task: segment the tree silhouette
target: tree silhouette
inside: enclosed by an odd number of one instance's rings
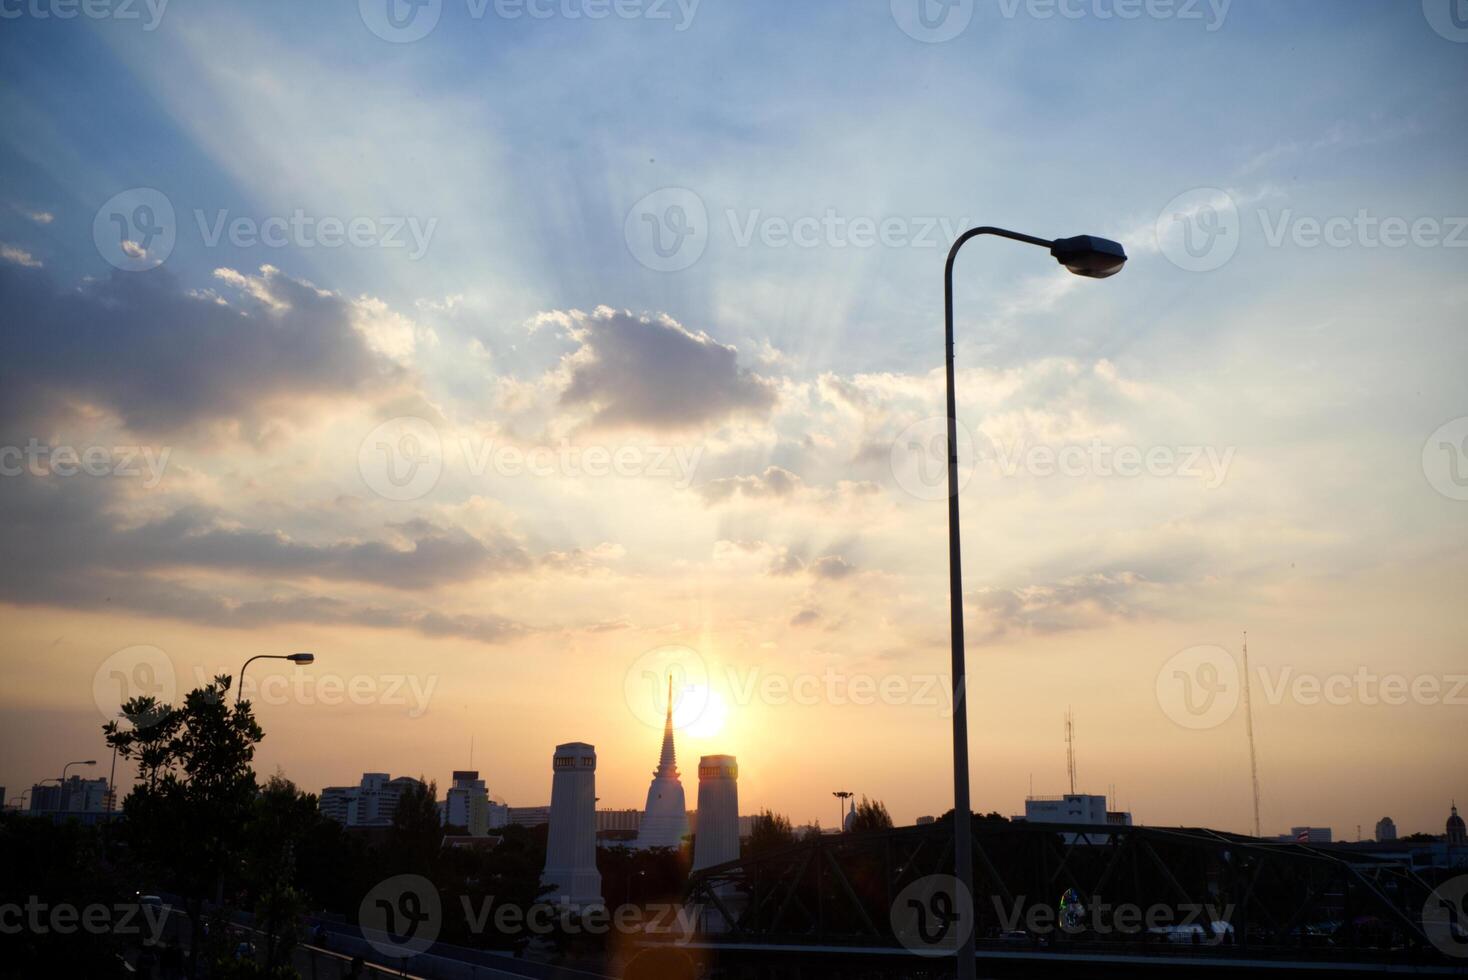
[[[124,832],[130,846],[148,868],[182,894],[191,932],[191,975],[198,976],[200,944],[198,930],[208,896],[222,903],[226,877],[237,870],[257,789],[252,763],[256,745],[264,738],[248,702],[230,704],[231,677],[221,674],[206,686],[190,692],[177,710],[150,697],[134,698],[121,707],[128,728],[113,720],[102,727],[108,743],[123,759],[136,759],[141,781],[123,802]]]

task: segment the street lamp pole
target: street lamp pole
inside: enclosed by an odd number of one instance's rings
[[[237,691],[236,705],[239,705],[242,695],[244,683],[244,672],[250,663],[260,659],[276,659],[287,660],[301,666],[308,665],[314,662],[314,654],[309,652],[301,652],[285,655],[258,655],[248,658],[241,667],[239,675],[239,684]]]
[[[946,355],[947,460],[952,687],[953,691],[954,819],[954,846],[956,877],[973,903],[973,874],[963,606],[961,562],[954,349],[953,274],[955,260],[962,246],[975,236],[990,235],[1050,249],[1053,256],[1075,274],[1093,278],[1105,278],[1118,272],[1127,259],[1121,244],[1087,235],[1052,241],[985,225],[965,231],[951,246],[945,268],[945,333]],[[976,971],[974,924],[971,920],[959,924],[964,933],[957,954],[958,980],[974,980]]]

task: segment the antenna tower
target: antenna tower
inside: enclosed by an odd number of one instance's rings
[[[1074,729],[1072,713],[1068,707],[1066,716],[1065,731],[1065,738],[1067,745],[1067,762],[1071,796],[1076,793],[1076,766],[1074,746]]]
[[[1251,770],[1254,823],[1254,837],[1261,837],[1260,802],[1260,788],[1250,692],[1251,688],[1247,643],[1247,630],[1243,635],[1243,696]]]

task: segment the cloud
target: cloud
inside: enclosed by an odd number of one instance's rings
[[[21,248],[0,242],[0,259],[28,269],[38,269],[42,267],[42,263],[34,258],[30,252]]]
[[[856,567],[841,556],[835,555],[827,555],[818,558],[808,566],[810,573],[815,577],[828,580],[836,580],[843,579],[855,573]]]
[[[747,499],[790,498],[804,485],[801,477],[779,466],[769,466],[761,474],[755,475],[731,477],[712,480],[697,488],[697,492],[703,497],[706,503],[712,504],[728,500],[736,495]]]
[[[791,627],[799,628],[813,625],[820,620],[820,614],[817,610],[809,608],[804,608],[795,613],[788,622]]]
[[[565,359],[570,379],[561,393],[562,404],[593,408],[592,425],[599,428],[644,428],[656,430],[682,430],[721,422],[737,415],[766,416],[775,403],[775,385],[739,366],[736,348],[718,343],[705,333],[690,331],[669,316],[646,317],[601,307],[589,315],[576,311],[548,316],[559,321],[580,347]]]
[[[0,264],[0,298],[11,324],[0,336],[0,416],[10,421],[75,416],[99,408],[117,416],[132,431],[151,434],[178,432],[198,425],[234,423],[257,428],[273,412],[299,412],[303,401],[316,397],[368,393],[403,379],[402,369],[373,351],[356,324],[357,312],[351,301],[266,266],[257,277],[222,269],[218,280],[240,291],[237,307],[209,293],[185,293],[167,272],[121,273],[67,291],[42,272]]]
[[[1097,627],[1136,615],[1143,604],[1140,594],[1152,584],[1142,575],[1129,571],[1091,573],[1067,578],[1055,582],[1010,588],[981,589],[970,594],[967,603],[976,621],[979,642],[992,642],[1015,632],[1026,634],[1049,634]]]
[[[771,465],[758,474],[720,478],[708,481],[695,489],[709,506],[731,502],[735,500],[810,502],[820,504],[832,504],[842,499],[872,496],[880,493],[880,487],[871,481],[840,481],[832,488],[813,487],[806,484],[800,476],[780,466]]]

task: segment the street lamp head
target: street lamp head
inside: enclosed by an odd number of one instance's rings
[[[90,766],[96,765],[96,760],[86,760],[77,763],[75,763],[79,765]]]
[[[300,652],[289,655],[285,658],[298,665],[308,665],[314,663],[314,654],[309,652]]]
[[[1084,235],[1057,240],[1052,243],[1051,254],[1072,273],[1082,276],[1099,279],[1109,277],[1119,272],[1127,260],[1123,246],[1117,242],[1089,235]]]

